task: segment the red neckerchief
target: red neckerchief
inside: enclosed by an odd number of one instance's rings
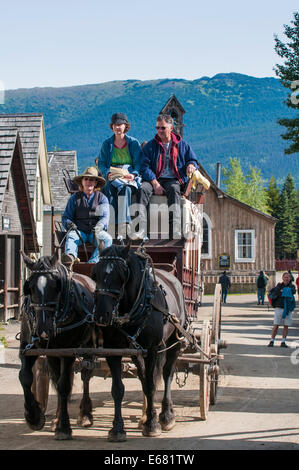
[[[178,144],[181,139],[181,137],[175,133],[171,133],[171,146],[169,154],[170,166],[174,174],[182,185],[183,182],[178,171],[177,167],[178,149]],[[165,165],[165,152],[163,144],[160,137],[156,134],[154,138],[156,142],[160,145],[161,151],[156,171],[156,176],[158,180],[161,175]]]

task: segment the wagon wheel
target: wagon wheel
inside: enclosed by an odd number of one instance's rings
[[[209,408],[210,400],[210,385],[208,373],[209,368],[209,364],[200,364],[200,372],[199,376],[200,380],[200,413],[201,419],[206,420]],[[201,338],[201,359],[208,360],[210,356],[210,323],[207,319],[203,323]]]
[[[49,377],[47,363],[47,357],[38,357],[34,364],[33,371],[33,375],[32,392],[34,396],[36,401],[40,404],[43,413],[45,413],[47,407],[49,390]]]
[[[211,353],[219,354],[219,346],[220,342],[221,330],[221,284],[216,284],[214,296],[213,313],[212,321],[211,342]],[[219,358],[214,363],[214,372],[210,376],[210,404],[214,406],[216,399],[218,384]]]

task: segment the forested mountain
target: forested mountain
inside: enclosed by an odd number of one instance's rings
[[[50,151],[54,147],[64,150],[77,150],[79,166],[79,170],[93,163],[104,139],[111,135],[109,127],[111,115],[115,112],[126,112],[131,123],[130,134],[138,138],[140,142],[151,139],[154,134],[155,118],[171,94],[175,94],[186,111],[184,118],[184,137],[191,145],[211,177],[215,178],[216,162],[220,161],[224,165],[228,165],[229,157],[241,158],[242,169],[246,172],[250,164],[261,168],[263,177],[268,180],[272,174],[281,185],[287,174],[292,173],[297,187],[299,183],[299,154],[285,155],[283,151],[287,144],[280,136],[284,131],[277,123],[278,118],[294,116],[284,103],[287,92],[276,78],[259,78],[233,73],[229,74],[218,74],[212,78],[206,77],[191,81],[180,79],[164,79],[147,81],[131,80],[88,85],[57,88],[40,88],[9,90],[5,92],[5,104],[0,106],[0,113],[11,113],[34,112],[43,113],[45,121],[47,146]]]

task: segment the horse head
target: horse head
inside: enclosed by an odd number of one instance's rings
[[[25,281],[23,289],[24,295],[28,297],[27,308],[27,313],[29,317],[31,330],[33,336],[41,341],[48,341],[55,333],[54,323],[56,319],[59,308],[60,299],[62,288],[62,279],[60,270],[58,268],[58,260],[56,252],[52,257],[47,256],[42,257],[36,261],[32,260],[21,251],[26,266],[31,272],[29,278]]]
[[[101,252],[99,261],[92,270],[92,279],[96,281],[95,300],[95,321],[100,326],[105,326],[113,324],[114,315],[117,315],[119,306],[125,295],[126,287],[130,274],[130,270],[128,264],[128,259],[130,247],[130,244],[123,246],[112,245]]]

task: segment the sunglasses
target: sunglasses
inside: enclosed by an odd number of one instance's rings
[[[162,130],[164,130],[168,128],[164,126],[156,126],[156,129],[159,130],[159,129]]]
[[[83,179],[86,181],[90,181],[94,182],[97,180],[95,178],[89,177],[84,177]]]

